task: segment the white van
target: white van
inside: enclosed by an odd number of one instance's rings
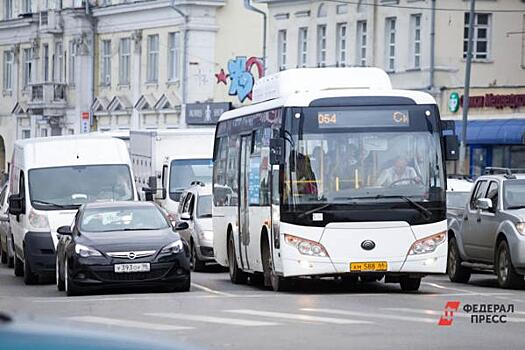
[[[211,128],[194,128],[192,129],[155,130],[139,130],[130,132],[130,152],[136,184],[142,199],[155,200],[160,206],[166,210],[172,220],[175,220],[181,195],[186,188],[190,187],[193,182],[199,182],[211,185],[213,165],[212,161],[214,136],[215,130]]]
[[[96,136],[92,135],[80,136],[77,135],[20,140],[15,143],[10,175],[9,220],[14,243],[14,264],[16,276],[23,276],[26,284],[37,284],[39,276],[55,272],[55,249],[58,237],[57,231],[58,227],[71,224],[79,206],[88,202],[101,201],[138,200],[137,192],[134,185],[129,155],[124,141],[107,136]]]

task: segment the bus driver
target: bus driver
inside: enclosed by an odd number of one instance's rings
[[[407,185],[415,183],[419,183],[421,180],[413,167],[407,165],[407,159],[401,156],[398,156],[395,161],[394,165],[384,170],[379,177],[377,181],[377,185],[385,187],[395,185]]]

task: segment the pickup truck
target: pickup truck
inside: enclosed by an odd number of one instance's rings
[[[447,207],[449,248],[448,255],[447,272],[451,281],[465,283],[469,281],[472,271],[490,271],[496,274],[499,286],[503,288],[517,288],[524,285],[525,265],[525,174],[516,174],[507,168],[504,175],[492,172],[477,179],[464,208]]]

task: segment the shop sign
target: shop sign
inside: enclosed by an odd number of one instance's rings
[[[511,108],[515,109],[525,106],[525,94],[493,94],[489,93],[481,96],[469,96],[469,108],[497,108],[495,109]],[[459,103],[463,105],[464,96],[461,96]],[[450,99],[449,101],[449,110],[450,108]]]
[[[450,112],[455,113],[459,110],[460,104],[460,98],[458,93],[456,92],[452,92],[449,97],[448,106]]]

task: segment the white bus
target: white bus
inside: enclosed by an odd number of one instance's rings
[[[215,259],[222,265],[228,266],[232,283],[244,283],[250,274],[263,273],[265,285],[278,291],[287,288],[290,277],[313,276],[342,278],[351,281],[384,279],[389,283],[400,283],[404,291],[418,290],[423,275],[445,273],[447,254],[446,188],[445,161],[457,159],[457,136],[444,134],[445,125],[450,129],[450,123],[441,122],[436,101],[424,92],[393,90],[386,72],[376,68],[324,68],[290,70],[263,78],[255,84],[253,105],[224,113],[218,123],[215,136],[213,189],[214,193],[213,218]]]

